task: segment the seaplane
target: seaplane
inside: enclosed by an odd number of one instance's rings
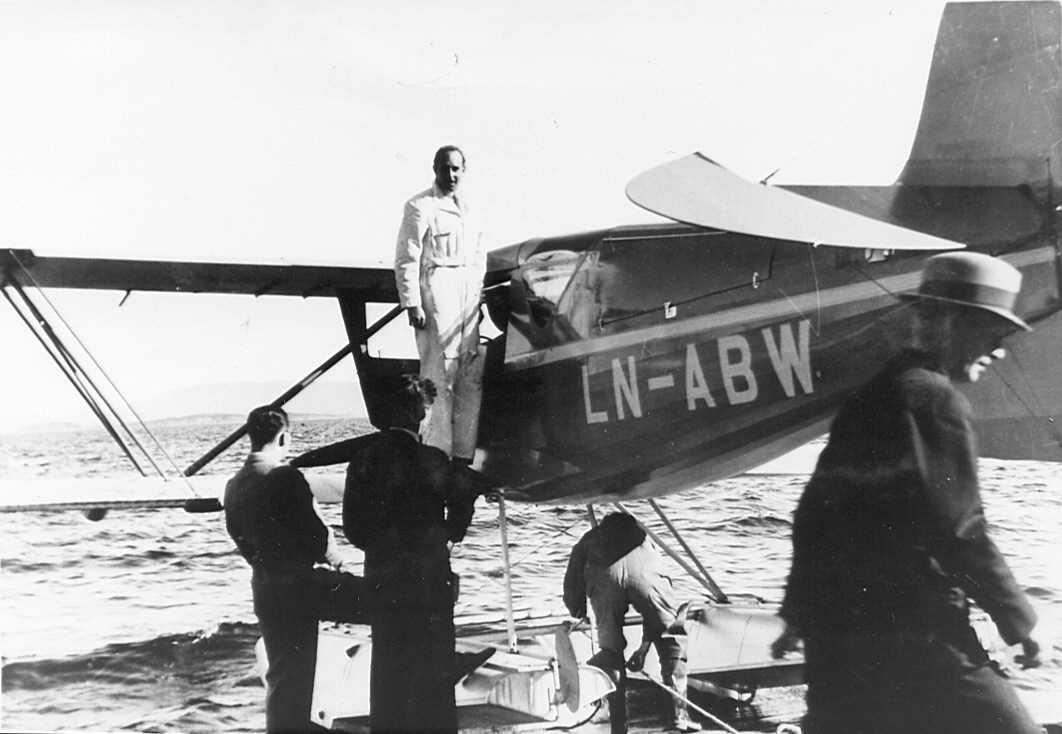
[[[497,333],[486,339],[481,424],[473,469],[498,497],[503,558],[508,572],[505,502],[551,503],[595,506],[645,502],[688,549],[655,500],[748,471],[822,436],[840,402],[886,360],[904,306],[898,295],[916,289],[923,259],[936,252],[963,247],[1001,257],[1022,270],[1025,284],[1017,310],[1035,330],[1008,338],[1009,359],[970,390],[980,415],[978,427],[982,456],[1062,462],[1062,264],[1062,26],[1059,2],[949,3],[943,11],[916,136],[907,162],[893,186],[775,185],[745,180],[700,151],[663,163],[634,177],[625,188],[630,201],[667,221],[530,239],[491,251],[483,287],[485,307]],[[380,426],[382,385],[397,373],[418,371],[416,360],[381,352],[373,342],[400,314],[392,269],[376,268],[73,258],[10,249],[0,253],[4,297],[131,458],[134,452],[109,406],[50,321],[44,289],[61,288],[332,298],[338,304],[349,341],[274,402],[281,406],[327,371],[351,357],[372,424]],[[555,636],[562,623],[556,618],[515,619],[510,588],[506,620],[462,626],[459,651],[497,645],[499,652],[457,685],[463,727],[556,726],[576,721],[615,687],[609,677],[586,663],[594,640],[585,632]],[[695,557],[686,558],[655,533],[653,538],[705,588],[687,614],[691,688],[729,696],[801,681],[800,660],[771,661],[767,647],[779,628],[771,604],[739,601],[723,592]],[[314,704],[315,722],[336,729],[354,728],[367,717],[370,639],[364,626],[331,623],[322,628]],[[221,509],[214,497],[127,497],[4,504],[3,511],[81,509],[99,518],[111,509],[180,507],[201,512]],[[182,472],[190,478],[245,434],[238,428]],[[317,478],[313,489],[321,502],[341,501],[342,479]],[[637,617],[627,619],[632,649],[640,643]]]

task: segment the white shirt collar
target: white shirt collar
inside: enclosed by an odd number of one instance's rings
[[[397,431],[403,432],[413,437],[418,443],[422,440],[420,435],[416,432],[406,428],[394,426],[390,426],[388,430]]]

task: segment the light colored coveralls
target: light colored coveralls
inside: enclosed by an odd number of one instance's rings
[[[589,597],[597,623],[598,642],[602,649],[612,651],[618,660],[623,660],[627,642],[623,632],[625,615],[631,605],[642,616],[643,640],[652,641],[657,650],[663,683],[682,696],[686,696],[687,678],[686,640],[668,632],[676,620],[676,609],[670,600],[673,593],[670,579],[662,573],[663,560],[646,533],[632,516],[622,513],[611,513],[600,524],[586,533],[572,549],[564,580],[564,603],[573,617],[583,617],[586,612],[586,598]],[[669,697],[671,724],[682,727],[690,725],[685,703]]]
[[[426,315],[425,328],[416,330],[416,340],[420,361],[420,376],[435,382],[438,394],[421,432],[425,443],[441,449],[449,456],[472,458],[476,446],[484,358],[479,345],[479,306],[486,261],[479,221],[462,195],[447,195],[434,185],[407,201],[396,247],[395,272],[400,304],[403,308],[421,305]]]

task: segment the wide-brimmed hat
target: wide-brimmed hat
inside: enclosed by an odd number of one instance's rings
[[[930,300],[948,302],[990,312],[1027,331],[1033,329],[1012,311],[1022,284],[1022,275],[1016,268],[1001,259],[981,253],[964,251],[943,253],[928,258],[923,268],[921,283],[917,292],[901,294],[901,298],[907,300]]]

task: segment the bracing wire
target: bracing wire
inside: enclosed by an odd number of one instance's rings
[[[994,372],[1000,380],[1013,395],[1030,417],[1039,417],[1047,413],[1046,407],[1028,377],[1028,373],[1019,357],[1014,353],[1009,353],[1008,357],[1013,361],[1035,403],[1035,408],[1022,396],[1017,388],[998,369]],[[1048,420],[1051,432],[1058,441],[1059,446],[1062,447],[1062,431],[1054,420]]]
[[[23,303],[37,322],[40,330],[47,336],[57,355],[61,357],[68,370],[82,386],[86,395],[90,393],[93,404],[101,405],[109,411],[111,417],[104,419],[109,423],[112,418],[161,477],[165,477],[164,473],[105,395],[56,331],[52,327],[47,318],[17,282],[13,282],[12,286],[22,299]],[[112,433],[113,437],[124,445],[124,441]],[[138,463],[126,452],[134,465]]]
[[[126,456],[142,476],[147,476],[146,472],[130,451],[128,447],[118,434],[111,421],[81,381],[73,366],[69,364],[67,355],[60,352],[57,346],[48,342],[41,334],[30,319],[18,306],[8,292],[7,287],[2,287],[0,291],[16,313],[76,391],[82,398],[107,432],[118,445]]]
[[[175,471],[182,479],[195,498],[200,496],[193,485],[183,474],[172,457],[110,376],[55,305],[48,297],[44,290],[15,252],[9,249],[8,253],[61,322],[134,417],[141,428]],[[137,440],[138,445],[165,480],[165,475]]]

